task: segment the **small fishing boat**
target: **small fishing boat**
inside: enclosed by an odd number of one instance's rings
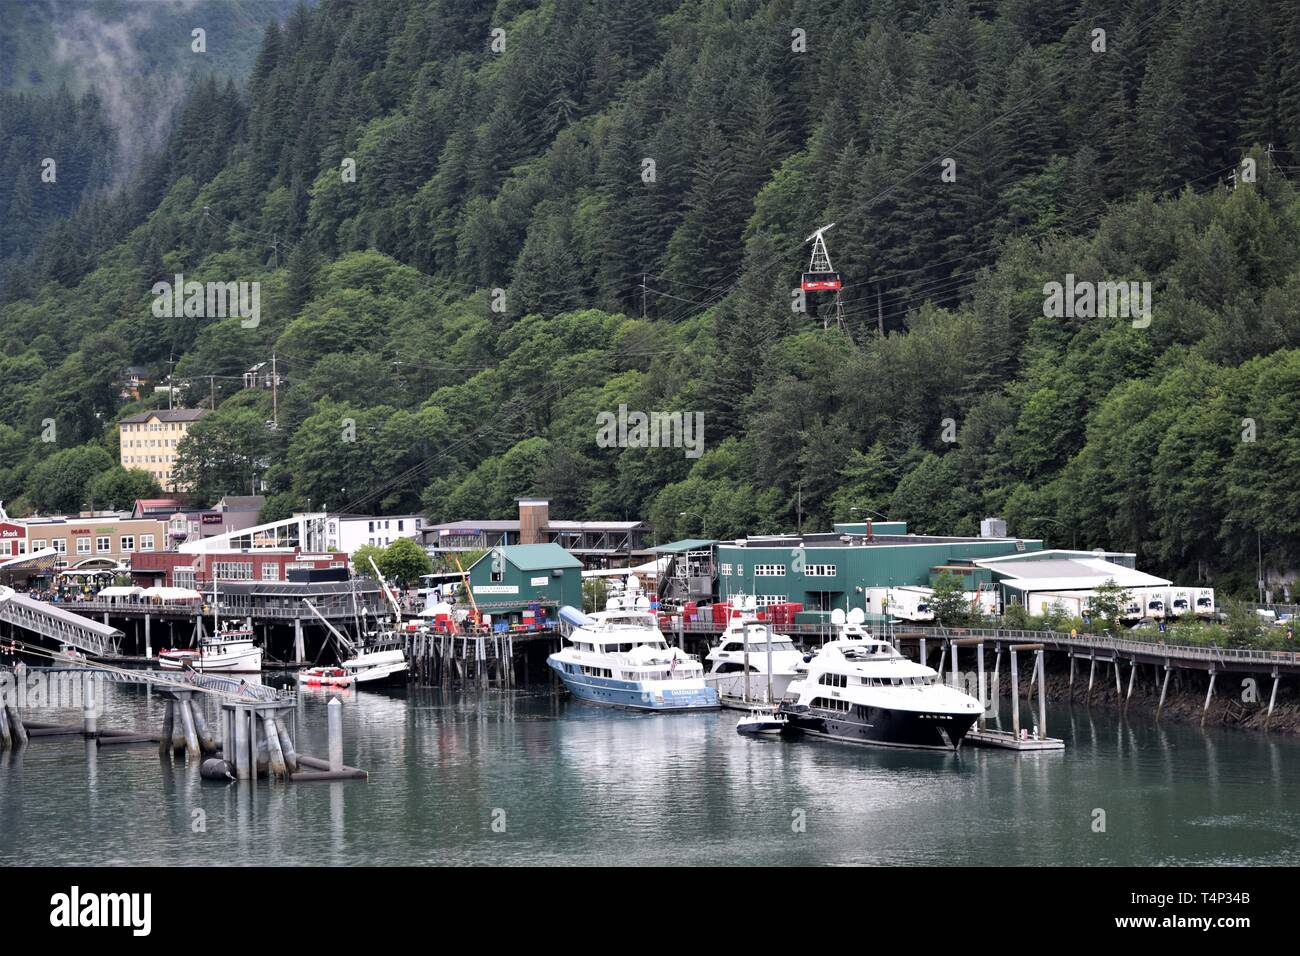
[[[181,670],[187,667],[201,673],[219,672],[232,673],[256,673],[262,670],[262,649],[255,645],[255,634],[251,627],[228,627],[200,640],[198,648],[183,648],[162,650],[158,656],[160,668],[164,670]]]
[[[782,733],[787,727],[787,718],[782,714],[758,708],[754,708],[750,713],[739,720],[736,727],[738,733],[746,735],[774,735]]]
[[[340,667],[332,666],[314,667],[298,673],[297,680],[300,685],[308,687],[349,687],[353,685],[357,678],[355,673],[351,673]]]

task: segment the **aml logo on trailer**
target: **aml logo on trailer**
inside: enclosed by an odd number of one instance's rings
[[[185,281],[182,274],[175,274],[173,283],[162,281],[155,283],[151,290],[155,297],[152,307],[154,318],[216,318],[239,317],[243,328],[256,328],[260,323],[260,281],[209,282]]]
[[[1151,319],[1151,281],[1135,282],[1094,282],[1086,280],[1076,281],[1074,274],[1070,273],[1065,276],[1065,283],[1050,281],[1043,286],[1044,301],[1043,316],[1050,318],[1100,318],[1113,317],[1132,318],[1134,328],[1147,328]]]
[[[69,894],[59,893],[51,897],[50,925],[57,928],[83,928],[130,927],[136,937],[150,936],[151,930],[152,895],[148,893],[93,893],[83,894],[75,884]]]

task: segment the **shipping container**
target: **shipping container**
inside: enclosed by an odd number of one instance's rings
[[[1194,614],[1199,617],[1212,617],[1218,612],[1213,588],[1196,588],[1194,592]]]

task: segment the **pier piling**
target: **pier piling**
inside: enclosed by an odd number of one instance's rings
[[[15,705],[5,705],[8,717],[13,746],[25,746],[28,742],[28,735],[19,710]]]
[[[334,697],[327,706],[328,724],[329,770],[333,772],[341,772],[343,768],[342,737],[342,705],[338,697]]]
[[[1216,673],[1211,666],[1209,683],[1200,722],[1203,727],[1212,698],[1216,677]]]
[[[98,724],[96,710],[96,699],[95,694],[96,680],[92,677],[83,682],[83,732],[86,737],[91,738],[98,736]]]
[[[1156,713],[1156,719],[1159,720],[1166,699],[1172,668],[1167,662],[1165,668],[1164,678],[1162,683],[1160,697]]]
[[[7,748],[13,746],[13,740],[9,724],[8,716],[6,708],[0,703],[0,748]]]
[[[171,753],[175,719],[175,701],[168,699],[165,704],[165,709],[162,729],[159,742],[159,756],[165,758]]]

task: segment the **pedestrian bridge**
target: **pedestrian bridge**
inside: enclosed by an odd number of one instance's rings
[[[35,600],[15,592],[10,588],[0,586],[0,622],[30,631],[59,645],[73,647],[85,653],[98,656],[112,656],[117,654],[122,631],[63,609],[58,606]]]

